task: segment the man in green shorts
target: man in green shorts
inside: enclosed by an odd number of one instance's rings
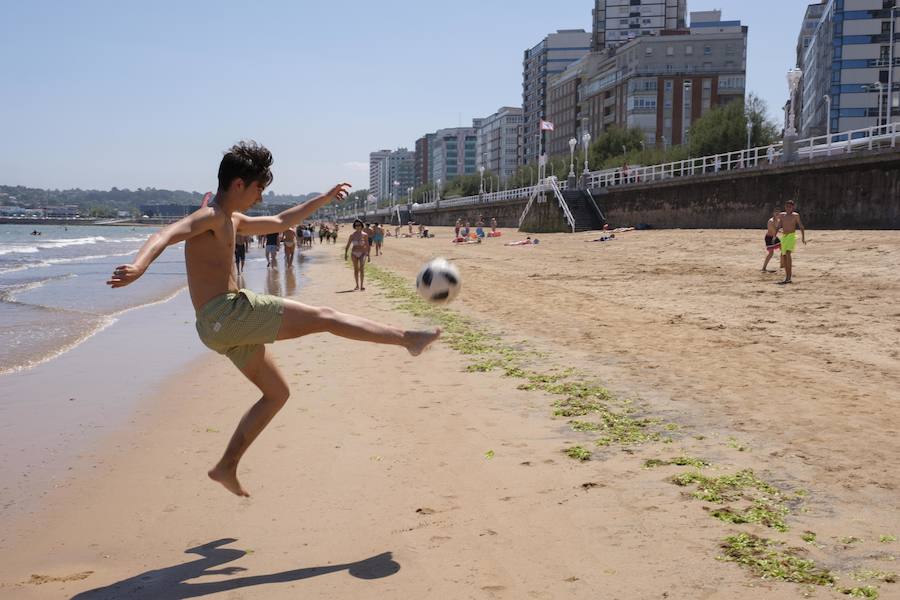
[[[801,232],[801,238],[804,245],[807,243],[805,239],[805,228],[801,220],[799,213],[795,212],[795,204],[793,200],[788,200],[785,204],[785,211],[778,214],[778,226],[783,232],[780,245],[783,264],[785,271],[785,279],[778,283],[782,285],[792,283],[792,255],[796,248],[796,230],[799,228]]]
[[[242,213],[262,200],[262,194],[273,178],[271,171],[272,155],[266,148],[253,142],[241,142],[226,152],[220,164],[215,202],[152,235],[139,251],[134,263],[118,266],[107,283],[113,288],[123,287],[137,280],[166,247],[184,241],[189,292],[197,315],[196,327],[201,341],[211,349],[228,357],[243,374],[262,391],[262,396],[241,419],[221,459],[207,475],[238,496],[250,496],[239,483],[236,473],[238,463],[249,446],[290,397],[287,383],[266,351],[265,344],[315,333],[324,332],[356,340],[403,346],[415,357],[440,336],[440,330],[410,331],[380,324],[367,319],[338,312],[330,308],[308,306],[293,300],[258,294],[237,287],[232,268],[236,235],[263,235],[280,232],[298,225],[322,206],[347,198],[349,183],[338,184],[327,193],[274,216],[249,218]]]

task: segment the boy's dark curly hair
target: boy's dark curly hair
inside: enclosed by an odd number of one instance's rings
[[[225,192],[234,180],[239,177],[248,185],[255,181],[265,187],[269,186],[274,179],[270,169],[273,159],[271,152],[265,147],[252,140],[240,142],[231,147],[225,154],[220,164],[218,172],[218,189]]]

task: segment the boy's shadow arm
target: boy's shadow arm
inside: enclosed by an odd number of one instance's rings
[[[104,587],[79,593],[71,600],[109,600],[124,597],[134,600],[178,600],[197,597],[251,586],[296,581],[347,569],[350,575],[363,579],[376,579],[392,575],[399,571],[400,565],[393,560],[390,551],[357,562],[317,567],[308,567],[264,575],[259,575],[206,583],[187,583],[192,579],[212,575],[229,575],[247,570],[241,567],[211,568],[242,558],[246,551],[218,547],[238,541],[232,538],[226,538],[185,550],[186,553],[200,554],[203,558],[182,564],[146,572]]]

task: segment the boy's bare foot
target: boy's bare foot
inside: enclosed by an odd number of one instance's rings
[[[412,356],[418,356],[432,343],[439,338],[442,332],[441,328],[437,328],[429,331],[406,331],[404,338],[404,345]]]
[[[208,476],[213,480],[221,484],[229,491],[241,497],[250,497],[249,493],[243,489],[237,478],[235,469],[229,468],[218,465],[208,472]]]

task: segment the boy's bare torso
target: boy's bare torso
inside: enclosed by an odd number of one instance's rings
[[[798,226],[799,218],[799,214],[795,212],[790,213],[782,212],[779,216],[780,226],[785,234],[794,233]]]
[[[209,209],[217,218],[214,228],[185,241],[185,260],[189,291],[194,308],[198,311],[212,299],[230,291],[236,291],[238,287],[234,278],[232,266],[235,244],[236,223],[232,220],[237,216],[230,218],[214,206]]]
[[[768,220],[767,227],[767,235],[773,237],[777,235],[778,227],[777,223],[774,217]]]

